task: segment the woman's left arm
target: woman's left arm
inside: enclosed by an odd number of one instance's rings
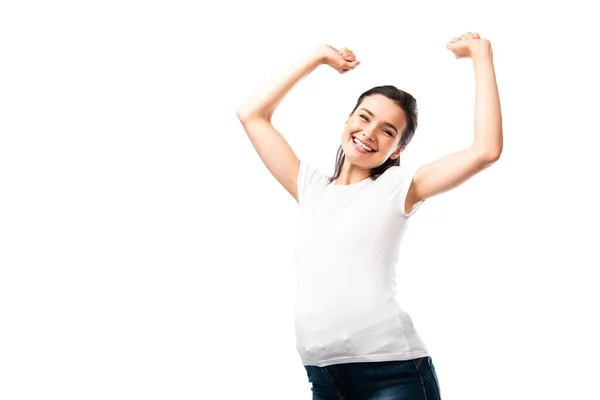
[[[481,39],[478,33],[466,33],[448,42],[447,48],[453,52],[457,58],[468,57],[472,59],[474,67],[476,92],[474,124],[474,143],[466,149],[447,155],[433,162],[423,165],[416,171],[406,199],[405,210],[412,210],[414,204],[418,202],[452,189],[461,184],[499,159],[503,146],[503,140],[501,110],[493,62],[493,56],[490,42],[485,39]]]

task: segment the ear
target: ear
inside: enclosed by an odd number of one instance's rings
[[[407,146],[401,146],[392,153],[389,158],[393,160],[397,158],[400,154],[406,147]]]

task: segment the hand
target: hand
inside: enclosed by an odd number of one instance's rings
[[[481,39],[478,33],[467,32],[467,33],[454,38],[447,43],[447,48],[452,51],[456,58],[460,58],[469,57],[473,59],[483,54],[491,54],[491,45],[488,39]]]
[[[327,64],[342,74],[347,72],[353,69],[361,63],[357,61],[354,53],[345,47],[339,50],[329,45],[325,44],[318,47],[317,51],[323,64]]]

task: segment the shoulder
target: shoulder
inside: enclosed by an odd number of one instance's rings
[[[385,171],[378,179],[382,179],[382,186],[384,186],[395,207],[403,217],[407,217],[413,214],[416,210],[421,202],[414,201],[409,194],[413,181],[416,172],[421,166],[405,165],[401,166],[394,166]]]
[[[411,181],[414,174],[418,168],[413,166],[406,166],[393,166],[387,169],[377,180],[381,180],[386,182],[390,184],[396,184],[404,182],[407,180]]]
[[[297,180],[298,194],[298,202],[302,204],[322,188],[326,186],[330,183],[331,179],[330,177],[323,173],[316,167],[312,163],[301,160],[300,161]]]
[[[415,174],[419,167],[411,165],[404,165],[400,166],[393,166],[389,168],[381,175],[377,179],[379,186],[383,188],[394,197],[405,198],[407,193],[412,185]]]
[[[331,177],[323,173],[315,166],[311,163],[306,161],[300,160],[300,163],[298,173],[298,182],[303,184],[308,183],[318,183],[329,182],[331,179]]]

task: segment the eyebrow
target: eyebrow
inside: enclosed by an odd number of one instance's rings
[[[385,125],[390,127],[395,130],[396,134],[398,134],[398,130],[395,126],[388,122],[383,122],[382,125]],[[361,108],[360,110],[364,110],[367,113],[372,117],[375,118],[375,115],[369,110],[365,108]]]

